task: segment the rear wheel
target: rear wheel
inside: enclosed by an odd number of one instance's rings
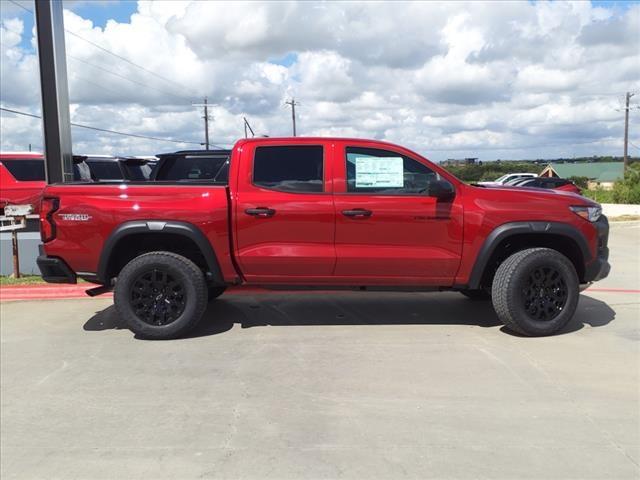
[[[565,327],[572,318],[577,307],[579,296],[579,284],[575,268],[569,259],[555,250],[544,248],[532,248],[515,253],[506,259],[499,267],[493,280],[492,291],[493,305],[498,316],[508,328],[523,335],[534,336],[550,335]]]
[[[185,334],[199,322],[206,308],[207,302],[207,288],[203,272],[190,260],[182,256],[168,252],[152,252],[134,258],[120,272],[114,290],[114,301],[118,313],[132,331],[143,338],[154,339],[172,339]]]

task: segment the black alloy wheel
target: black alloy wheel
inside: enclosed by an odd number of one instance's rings
[[[566,283],[561,272],[552,266],[535,267],[529,274],[522,292],[524,305],[526,313],[533,319],[539,321],[550,321],[557,317],[563,310],[568,300],[568,291]]]
[[[162,326],[172,323],[183,313],[186,301],[186,294],[184,285],[165,270],[155,268],[139,275],[133,282],[130,299],[135,315],[141,320],[149,325]]]

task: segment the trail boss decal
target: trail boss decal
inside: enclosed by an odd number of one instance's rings
[[[88,221],[92,219],[92,216],[88,214],[72,213],[74,214],[61,214],[59,215],[61,219],[67,221],[84,222]]]

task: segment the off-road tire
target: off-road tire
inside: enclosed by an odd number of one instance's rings
[[[492,286],[492,302],[497,315],[507,328],[517,333],[528,336],[541,336],[552,335],[566,326],[574,315],[579,299],[579,281],[574,266],[568,258],[553,249],[545,248],[531,248],[514,253],[500,265],[495,275]],[[542,275],[556,275],[551,288],[536,285],[534,274],[542,271]],[[550,317],[545,319],[535,318],[546,313]]]
[[[474,301],[486,301],[491,300],[491,293],[484,289],[475,289],[471,290],[469,289],[460,290],[461,294]]]
[[[180,255],[169,252],[160,251],[143,254],[133,259],[123,268],[118,276],[114,291],[114,301],[118,314],[126,323],[130,330],[140,337],[155,340],[173,339],[182,336],[195,327],[200,320],[206,308],[208,299],[206,282],[203,272],[190,260]],[[166,272],[175,283],[179,283],[182,292],[181,301],[181,313],[167,324],[159,325],[147,323],[136,312],[133,305],[134,285],[148,272]]]
[[[226,290],[226,287],[222,286],[218,286],[210,285],[207,287],[208,291],[208,301],[210,302],[222,295]]]

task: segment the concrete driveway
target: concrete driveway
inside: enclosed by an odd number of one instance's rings
[[[426,478],[563,478],[640,479],[640,276],[639,269],[640,227],[634,224],[611,228],[613,276],[582,295],[574,323],[563,334],[546,338],[523,338],[506,333],[497,323],[490,304],[474,303],[455,293],[284,293],[227,295],[211,305],[199,330],[191,338],[166,342],[140,341],[120,326],[110,299],[93,299],[3,303],[1,307],[1,479],[240,478],[258,479],[333,478],[365,479]]]

